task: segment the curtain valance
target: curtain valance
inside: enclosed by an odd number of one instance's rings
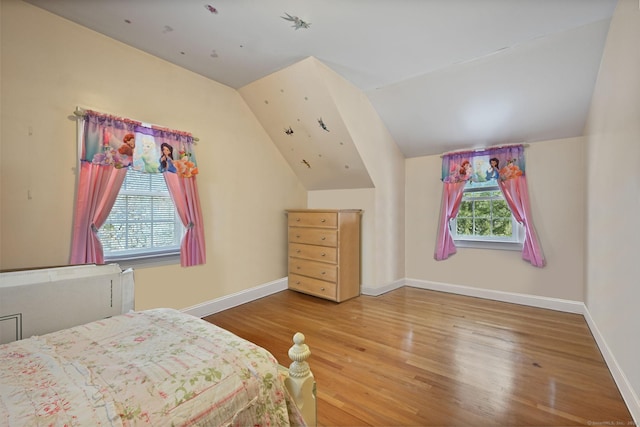
[[[525,174],[524,145],[516,145],[506,147],[492,148],[482,150],[448,153],[443,156],[442,169],[442,181],[449,183],[467,182],[480,183],[487,182],[493,180],[505,181]]]
[[[189,133],[144,124],[140,122],[87,110],[84,114],[84,137],[81,155],[81,161],[88,162],[99,165],[108,165],[118,168],[130,168],[147,173],[173,172],[183,177],[190,177],[197,174],[198,170],[193,146],[194,142],[193,136]]]

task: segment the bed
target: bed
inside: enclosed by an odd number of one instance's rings
[[[35,425],[40,426],[129,426],[138,425],[171,426],[299,426],[315,424],[315,383],[306,361],[310,353],[301,333],[296,334],[289,354],[293,361],[289,369],[282,367],[268,351],[225,330],[196,317],[171,309],[153,309],[132,312],[50,333],[0,345],[0,425],[13,426]]]

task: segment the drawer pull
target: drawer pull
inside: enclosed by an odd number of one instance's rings
[[[325,291],[325,288],[323,287],[319,290],[324,291]]]
[[[297,237],[295,238],[298,238],[299,240],[300,236],[299,234],[295,236]]]
[[[297,248],[296,253],[301,253],[301,251],[302,250],[298,249]]]
[[[296,266],[296,269],[300,270],[302,268],[300,266]]]
[[[323,218],[319,221],[323,223],[327,221],[325,220],[327,219]]]
[[[321,255],[322,257],[326,256],[326,253],[321,253]]]
[[[300,220],[299,216],[297,219],[296,217],[296,221],[299,222]]]
[[[296,281],[296,285],[297,283],[299,286],[300,282],[301,281]]]
[[[322,241],[326,240],[326,237],[322,236],[324,237],[321,237],[321,240],[324,240]]]
[[[325,275],[326,273],[327,272],[323,271],[322,270],[321,275]]]

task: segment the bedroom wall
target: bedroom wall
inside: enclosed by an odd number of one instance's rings
[[[521,259],[521,252],[517,251],[459,248],[457,253],[445,261],[434,261],[434,253],[442,187],[440,179],[441,159],[439,155],[407,159],[406,176],[407,187],[406,194],[406,278],[497,291],[576,301],[584,301],[584,187],[584,141],[581,137],[567,139],[532,143],[525,151],[528,183],[534,224],[548,264],[543,268],[536,268]]]
[[[335,103],[373,182],[375,189],[373,226],[374,230],[371,252],[372,258],[364,260],[364,267],[371,270],[370,282],[363,282],[363,292],[378,295],[405,277],[405,242],[404,238],[405,222],[405,159],[380,118],[365,94],[318,60],[317,65],[321,69]]]
[[[311,209],[362,209],[361,226],[361,290],[367,291],[375,281],[375,256],[376,216],[375,211],[376,189],[372,188],[367,188],[363,189],[323,190],[309,191],[307,198],[307,207]]]
[[[196,148],[200,171],[198,182],[204,218],[208,261],[206,265],[188,268],[175,265],[136,269],[136,309],[160,306],[183,308],[286,277],[286,207],[306,205],[306,191],[240,96],[235,90],[173,65],[18,0],[3,0],[1,16],[1,167],[1,239],[0,268],[4,269],[68,264],[69,258],[76,175],[76,124],[71,113],[77,105],[190,132],[201,139]]]
[[[640,230],[638,222],[640,215],[640,175],[636,171],[640,157],[640,6],[636,0],[620,0],[611,23],[585,132],[587,147],[586,154],[588,175],[586,188],[588,212],[587,219],[586,290],[585,301],[590,314],[615,360],[611,361],[620,367],[629,386],[635,392],[626,394],[625,398],[636,422],[640,422],[640,319],[637,306],[640,299],[640,269],[639,254]]]
[[[386,287],[404,277],[404,158],[368,99],[361,91],[314,57],[309,57],[245,86],[238,90],[309,191],[308,208],[363,208],[362,291],[368,293],[379,294]],[[322,117],[330,127],[330,132],[323,131],[316,123],[318,117]],[[294,132],[291,136],[282,131],[290,125]],[[303,164],[302,159],[311,161],[308,167]]]

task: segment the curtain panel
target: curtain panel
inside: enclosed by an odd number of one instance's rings
[[[80,177],[77,190],[74,222],[72,239],[71,264],[104,264],[103,248],[97,234],[99,229],[103,225],[113,206],[126,175],[126,169],[117,169],[110,166],[105,166],[82,162],[80,166]]]
[[[75,210],[71,256],[71,264],[104,263],[103,251],[97,235],[98,230],[107,218],[122,185],[127,169],[131,168],[144,173],[163,173],[170,193],[180,217],[187,230],[181,244],[181,266],[203,265],[206,261],[203,223],[196,181],[198,170],[193,144],[194,140],[192,134],[144,124],[140,122],[87,110],[84,114],[80,153],[81,164]]]
[[[525,230],[525,236],[522,255],[523,259],[538,267],[543,267],[546,262],[533,224],[527,187],[525,168],[524,146],[520,145],[444,154],[442,164],[442,172],[443,192],[434,259],[443,261],[456,252],[455,244],[451,235],[449,223],[451,219],[456,218],[465,186],[475,183],[487,183],[494,180],[501,190],[512,213],[518,222],[522,224]]]
[[[456,253],[456,249],[455,244],[449,229],[449,224],[450,220],[456,217],[461,203],[465,182],[452,182],[454,183],[444,182],[441,204],[441,211],[438,226],[438,230],[435,257],[436,260],[443,260]]]

